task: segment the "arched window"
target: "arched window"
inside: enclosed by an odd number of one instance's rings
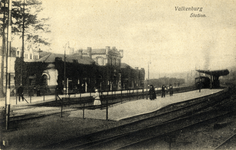
[[[49,75],[45,73],[43,73],[42,76],[42,83],[40,84],[47,86],[50,78],[49,79]]]

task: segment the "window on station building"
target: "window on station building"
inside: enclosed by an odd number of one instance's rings
[[[107,58],[104,58],[104,65],[107,65],[108,61]]]
[[[120,59],[117,59],[116,61],[116,65],[119,66],[120,66]]]
[[[108,58],[108,64],[111,65],[112,65],[112,62],[111,58]]]
[[[38,55],[34,55],[34,60],[37,60],[38,59]]]
[[[20,52],[18,50],[16,55],[18,56],[16,57],[20,57]]]
[[[120,66],[120,59],[117,59],[117,64],[116,62],[117,66]]]
[[[30,59],[34,59],[32,57],[32,54],[30,54]]]
[[[25,54],[25,58],[28,59],[28,54]]]
[[[98,57],[97,60],[98,65],[102,65],[103,67],[104,63],[104,58],[100,57]]]

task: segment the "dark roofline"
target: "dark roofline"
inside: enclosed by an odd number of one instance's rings
[[[93,64],[95,62],[92,58],[88,57],[86,57],[80,58],[79,56],[77,57],[74,55],[66,55],[66,61],[69,62],[73,62],[73,60],[78,60],[78,63],[81,64]],[[57,57],[61,57],[63,62],[64,60],[64,54],[52,53],[50,53],[41,58],[35,61],[36,62],[52,62],[51,63],[55,62],[55,58]],[[46,59],[48,59],[50,58],[50,60],[49,61]],[[53,57],[51,58],[49,57]]]
[[[228,69],[223,69],[225,70],[212,70],[214,71],[206,70],[195,70],[198,71],[200,73],[204,73],[209,75],[218,76],[222,76],[230,74],[229,73]]]
[[[133,69],[131,66],[125,63],[121,63],[121,68],[125,68],[129,67],[129,68]]]

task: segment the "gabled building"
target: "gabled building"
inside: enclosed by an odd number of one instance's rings
[[[110,48],[109,46],[104,47],[106,48],[100,49],[93,49],[90,47],[84,50],[85,49],[80,49],[74,52],[76,53],[73,54],[78,54],[82,57],[88,57],[94,60],[96,65],[101,66],[105,66],[109,67],[109,72],[108,70],[105,76],[104,71],[105,70],[101,71],[104,72],[97,76],[99,76],[103,78],[102,81],[99,86],[100,87],[107,90],[117,90],[122,89],[121,84],[121,72],[120,74],[121,61],[123,57],[123,50],[119,50],[115,47]]]
[[[27,62],[32,62],[39,59],[39,54],[41,50],[39,49],[40,50],[36,50],[32,48],[28,48],[24,50],[24,61]],[[17,57],[22,57],[22,48],[19,48],[19,46],[16,50],[15,55]]]
[[[121,59],[123,58],[123,50],[119,50],[115,47],[110,48],[108,45],[106,48],[102,49],[93,49],[90,47],[89,47],[85,50],[81,49],[76,51],[74,54],[78,54],[82,56],[86,56],[91,58],[95,61],[97,65],[102,66],[110,65],[112,66],[116,66],[120,67],[121,63]]]

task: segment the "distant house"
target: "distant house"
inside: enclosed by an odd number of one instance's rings
[[[24,61],[27,62],[32,62],[39,59],[39,56],[40,50],[35,50],[32,48],[27,48],[29,49],[25,49],[24,52]],[[17,57],[22,57],[22,49],[18,47],[16,50],[15,55]]]

